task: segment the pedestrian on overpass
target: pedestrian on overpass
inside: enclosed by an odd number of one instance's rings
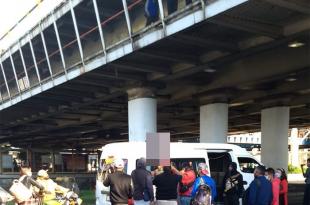
[[[154,194],[151,173],[147,170],[146,169],[146,160],[145,158],[141,158],[137,160],[136,169],[134,170],[133,171],[131,175],[133,183],[133,194],[134,204],[137,205],[149,205],[151,201],[152,203],[154,200]]]
[[[308,158],[307,163],[307,167],[306,172],[304,172],[303,165],[302,166],[302,171],[305,178],[306,185],[304,193],[303,205],[310,205],[310,158]]]
[[[265,167],[263,166],[259,166],[255,168],[254,172],[254,176],[255,178],[251,183],[247,191],[246,196],[246,201],[245,201],[247,205],[270,205],[272,202],[272,187],[271,182],[266,179],[265,174]]]
[[[130,198],[131,200],[132,196],[132,192],[133,193],[132,189],[132,185],[131,178],[130,176],[124,173],[124,161],[121,159],[117,159],[114,161],[114,165],[116,169],[114,173],[108,174],[107,173],[106,177],[103,182],[104,186],[109,187],[110,187],[110,200],[112,205],[127,205]]]
[[[228,170],[224,177],[223,182],[223,188],[224,204],[227,205],[239,205],[239,197],[240,199],[242,195],[244,190],[243,185],[243,179],[242,174],[240,174],[237,170],[237,165],[235,162],[231,162],[228,167]]]

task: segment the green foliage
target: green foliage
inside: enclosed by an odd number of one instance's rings
[[[302,173],[302,171],[300,167],[296,167],[290,164],[288,166],[288,173],[291,174],[298,174]]]
[[[83,200],[82,205],[94,205],[95,203],[95,192],[91,190],[81,190],[80,193],[80,198]]]

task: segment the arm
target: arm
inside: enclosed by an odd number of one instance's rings
[[[130,200],[133,196],[133,182],[130,178],[130,183],[127,195],[128,195],[128,197]]]
[[[255,205],[256,201],[257,188],[256,186],[255,179],[250,185],[249,190],[249,194],[248,201],[249,199],[248,204],[251,205]]]
[[[301,167],[301,170],[304,177],[305,177],[304,167],[303,163],[300,167]]]
[[[30,177],[28,177],[28,179],[32,186],[34,186],[41,190],[45,189],[44,188],[44,186],[43,186],[32,178]]]
[[[174,174],[181,175],[183,174],[178,170],[177,169],[175,166],[171,165],[171,170]]]
[[[238,178],[238,193],[239,197],[241,197],[244,190],[243,179],[243,177],[241,173]]]
[[[305,178],[310,178],[310,168],[307,168],[306,173],[304,175]]]
[[[191,195],[193,197],[195,197],[195,195],[197,191],[200,181],[200,177],[196,179],[194,183]]]
[[[103,184],[104,186],[109,187],[110,185],[110,179],[109,175],[104,179]]]
[[[280,195],[281,194],[289,193],[288,192],[288,182],[286,180],[282,180],[281,183]]]
[[[217,195],[216,185],[215,181],[211,178],[211,186],[210,184],[212,191],[212,201],[214,201]]]
[[[146,186],[148,190],[148,192],[150,195],[150,201],[154,201],[154,193],[153,188],[152,179],[151,175],[148,175],[146,181]]]

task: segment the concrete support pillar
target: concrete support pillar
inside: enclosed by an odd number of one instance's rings
[[[129,141],[146,141],[146,133],[153,133],[157,132],[157,103],[155,97],[153,93],[150,89],[144,88],[134,88],[127,91],[128,95],[128,129]]]
[[[291,131],[291,141],[290,145],[291,149],[291,162],[290,162],[293,166],[298,167],[300,166],[299,161],[299,151],[298,134],[298,129],[296,128],[292,128]]]
[[[228,104],[224,103],[213,103],[215,104],[210,104],[201,106],[200,109],[200,142],[209,143],[227,143],[228,121]]]
[[[261,117],[261,133],[262,131],[261,156],[262,162],[265,166],[269,167],[278,168],[284,168],[286,171],[288,167],[288,142],[289,120],[289,107],[283,107],[277,107],[269,108],[262,110]]]

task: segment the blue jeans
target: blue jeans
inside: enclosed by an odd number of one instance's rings
[[[190,205],[191,199],[191,197],[189,196],[180,196],[180,205]]]

